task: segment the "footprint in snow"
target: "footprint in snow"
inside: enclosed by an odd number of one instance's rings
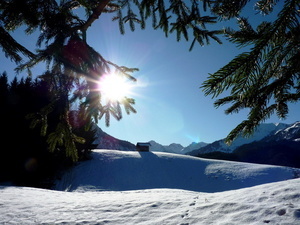
[[[296,219],[300,220],[300,209],[296,209],[294,212],[294,214],[293,214]]]
[[[192,204],[191,202],[189,206],[193,206],[197,203],[196,202],[192,202]]]
[[[286,209],[281,209],[276,212],[278,214],[276,215],[282,216],[286,214]]]
[[[189,216],[189,210],[186,210],[185,214],[181,215],[182,218],[184,218],[188,216]]]

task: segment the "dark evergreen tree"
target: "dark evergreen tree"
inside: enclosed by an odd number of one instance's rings
[[[5,105],[7,104],[6,100],[7,102],[8,88],[8,77],[5,71],[0,77],[0,103],[1,105]],[[0,111],[1,114],[5,112],[2,111],[5,110],[8,110],[4,108],[3,109],[4,110],[1,110]]]
[[[69,118],[70,123],[73,128],[73,132],[77,135],[83,138],[84,138],[85,142],[83,143],[76,143],[76,147],[78,152],[79,159],[82,160],[88,159],[89,155],[88,153],[93,149],[94,149],[98,146],[95,142],[96,138],[96,129],[95,124],[88,115],[85,108],[83,106],[79,106],[79,109],[70,111]]]
[[[29,118],[42,108],[48,107],[52,100],[52,93],[48,83],[40,80],[33,80],[29,77],[25,79],[17,80],[15,77],[9,85],[7,79],[7,75],[3,74],[0,78],[0,93],[3,93],[0,99],[1,103],[0,122],[3,131],[1,135],[1,143],[3,147],[0,151],[0,181],[11,181],[16,185],[20,185],[40,187],[50,187],[54,178],[59,173],[73,164],[72,158],[66,157],[66,148],[62,145],[58,145],[50,153],[48,150],[47,138],[39,133],[44,129],[31,129],[31,126],[39,126],[33,123]],[[80,124],[76,125],[72,131],[76,135],[81,136],[85,138],[85,143],[76,145],[76,154],[80,160],[84,160],[90,150],[94,148],[95,132],[90,121],[81,114],[77,113],[73,115],[73,120],[81,120]],[[60,116],[60,106],[53,104],[51,113],[47,117],[48,122],[47,130],[51,132],[55,131],[57,122]],[[44,117],[41,114],[40,119]]]

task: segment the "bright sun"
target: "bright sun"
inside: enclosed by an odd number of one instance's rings
[[[132,87],[132,86],[125,77],[120,76],[113,74],[107,74],[102,77],[99,82],[99,89],[102,94],[107,100],[112,101],[119,101],[129,94]]]

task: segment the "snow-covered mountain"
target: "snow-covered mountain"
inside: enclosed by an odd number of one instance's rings
[[[267,136],[260,140],[239,146],[231,152],[215,151],[208,151],[205,148],[198,150],[195,156],[213,159],[217,159],[237,161],[244,162],[266,164],[277,165],[300,168],[300,122],[295,122],[297,123],[292,124],[285,128],[279,130]],[[217,142],[212,144],[219,144]],[[209,150],[212,149],[211,145]],[[200,151],[204,149],[206,151]]]
[[[180,144],[173,143],[169,145],[162,145],[152,140],[152,141],[148,142],[151,144],[150,149],[151,151],[158,152],[165,152],[179,154],[185,154],[191,151],[198,149],[207,145],[207,143],[201,142],[198,143],[194,142],[189,145],[190,146],[184,147]]]
[[[223,139],[214,142],[196,150],[192,151],[186,154],[197,156],[196,155],[209,153],[212,152],[219,152],[230,153],[237,149],[237,148],[246,144],[248,144],[259,141],[269,136],[275,135],[278,131],[286,130],[286,134],[293,130],[287,128],[293,127],[296,124],[296,126],[300,126],[298,125],[297,124],[300,122],[297,122],[293,124],[275,123],[267,123],[259,125],[255,132],[254,133],[252,137],[247,138],[240,136],[236,138],[230,146],[226,145]]]
[[[259,141],[268,136],[273,135],[276,133],[276,132],[291,126],[290,124],[278,123],[262,123],[264,124],[260,124],[254,133],[250,138],[245,138],[241,136],[239,136],[230,146],[227,146],[223,141],[222,144],[224,148],[227,148],[228,147],[228,150],[232,152],[233,150],[242,145],[251,143],[257,141]]]
[[[112,149],[116,150],[135,151],[136,149],[135,144],[134,144],[130,142],[118,139],[110,135],[105,132],[99,127],[96,125],[94,125],[96,132],[97,139],[95,140],[95,144],[97,144],[97,148],[100,149]],[[197,143],[194,142],[189,145],[190,146],[184,147],[180,144],[173,143],[169,145],[162,145],[152,140],[152,141],[148,142],[151,144],[150,149],[151,151],[160,152],[164,152],[180,154],[185,154],[193,150],[198,149],[206,145],[208,145],[207,144],[203,142]]]
[[[177,144],[173,143],[169,145],[162,145],[152,140],[149,143],[151,144],[150,149],[151,151],[160,152],[166,152],[179,154],[182,150],[184,148],[181,144]]]
[[[131,143],[131,142],[118,139],[110,135],[105,132],[99,127],[96,125],[94,125],[94,129],[96,129],[96,135],[97,137],[94,143],[97,144],[97,148],[100,149],[111,149],[118,150],[133,151],[137,150],[135,144]],[[165,152],[179,154],[186,154],[186,153],[204,146],[208,144],[203,142],[197,143],[194,142],[189,145],[190,146],[184,147],[180,144],[173,143],[169,145],[162,145],[152,140],[148,142],[151,144],[150,149],[151,151],[160,152]]]
[[[180,154],[186,154],[195,156],[200,154],[204,154],[212,152],[217,152],[231,153],[235,150],[241,146],[255,142],[260,141],[267,137],[276,135],[277,139],[283,138],[287,139],[293,137],[293,133],[297,132],[300,128],[300,122],[297,122],[293,124],[275,123],[277,124],[271,123],[261,124],[250,138],[245,138],[240,136],[229,146],[224,143],[224,139],[219,140],[209,144],[202,142],[197,143],[193,142],[189,146],[185,147],[180,144],[173,143],[169,145],[163,145],[156,142],[152,140],[150,143],[151,145],[150,150],[156,152],[164,152]],[[97,130],[97,140],[94,142],[97,144],[97,148],[104,149],[129,150],[130,151],[136,149],[134,144],[127,141],[120,140],[104,132],[97,126],[95,126]]]
[[[202,142],[192,142],[192,143],[183,149],[180,153],[183,154],[187,154],[187,153],[197,149],[199,149],[208,145],[208,143]]]
[[[300,140],[300,122],[296,122],[283,129],[277,131],[273,136],[274,137],[267,137],[270,139],[267,141],[279,141],[283,140],[290,141],[294,141],[299,142]]]
[[[128,142],[129,141],[120,140],[110,135],[105,132],[100,128],[97,126],[95,126],[97,139],[95,141],[96,145],[97,143],[97,148],[102,149],[113,149],[118,150],[135,151],[136,149],[135,144]],[[184,147],[180,144],[173,143],[169,145],[162,145],[152,140],[148,142],[151,144],[150,149],[151,151],[160,152],[165,152],[179,154],[185,154],[196,149],[198,149],[207,145],[208,144],[203,142],[197,143],[194,142],[189,145],[190,146]]]

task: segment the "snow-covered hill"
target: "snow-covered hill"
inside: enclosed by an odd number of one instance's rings
[[[117,192],[63,192],[21,187],[0,187],[0,224],[11,224],[34,225],[42,224],[84,225],[108,224],[106,225],[125,224],[152,225],[206,225],[211,224],[226,225],[261,225],[265,224],[278,225],[300,225],[300,197],[299,193],[300,179],[290,180],[237,190],[217,193],[205,193],[174,189],[154,189]]]
[[[92,159],[81,163],[62,177],[57,184],[56,189],[65,191],[108,190],[118,191],[148,189],[151,188],[166,188],[183,189],[192,191],[211,192],[225,191],[253,186],[266,183],[279,181],[294,178],[296,174],[300,173],[300,169],[295,169],[284,167],[233,162],[214,160],[209,160],[175,154],[155,152],[122,151],[108,150],[94,150],[92,154]]]
[[[210,160],[204,160],[191,157],[165,153],[118,151],[108,150],[95,150],[92,155],[92,159],[81,163],[58,182],[58,188],[70,190],[74,192],[55,191],[21,187],[0,186],[0,224],[20,224],[24,225],[51,224],[62,224],[66,225],[77,224],[110,224],[169,225],[188,224],[192,225],[223,224],[237,225],[244,224],[250,225],[263,224],[300,224],[300,196],[299,191],[300,179],[292,179],[300,170],[289,168]],[[224,191],[213,193],[203,193],[216,191]],[[98,191],[103,188],[107,191]]]

